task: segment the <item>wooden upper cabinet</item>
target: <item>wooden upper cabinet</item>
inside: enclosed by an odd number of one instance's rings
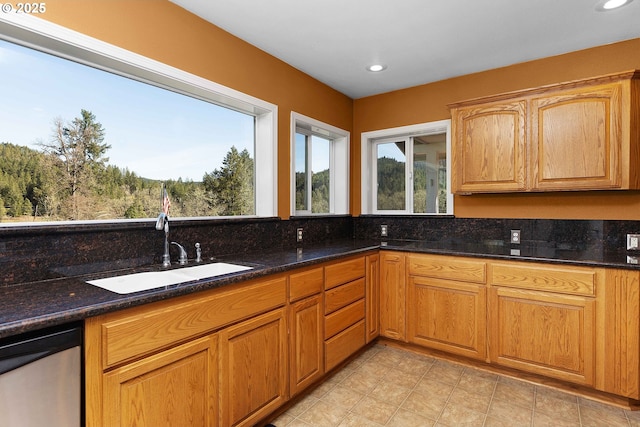
[[[531,154],[533,177],[531,184],[532,189],[553,190],[620,188],[622,184],[621,154],[623,141],[621,124],[622,114],[622,83],[614,83],[581,90],[569,91],[536,97],[531,100]]]
[[[458,109],[453,109],[454,137],[455,142],[452,169],[453,188],[463,192],[516,191],[525,189],[525,125],[526,103],[522,101],[516,101]]]
[[[640,72],[631,71],[596,78],[559,84],[467,101],[450,105],[453,125],[452,176],[453,191],[457,194],[538,191],[640,189],[640,92],[638,80]]]

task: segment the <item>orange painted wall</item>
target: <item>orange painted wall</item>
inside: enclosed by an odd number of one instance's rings
[[[68,28],[167,64],[269,102],[278,105],[278,212],[281,217],[288,218],[290,210],[289,186],[290,178],[290,112],[294,111],[348,131],[352,130],[353,100],[292,67],[166,0],[111,0],[105,1],[83,0],[46,0],[47,12],[40,17]]]
[[[352,155],[352,214],[357,215],[361,213],[360,170],[360,134],[364,132],[451,118],[446,104],[463,100],[515,90],[640,68],[640,39],[627,41],[459,77],[406,89],[360,99],[354,101],[354,127]],[[601,219],[617,219],[640,220],[640,192],[582,192],[535,194],[455,196],[453,213],[458,217],[489,218]]]

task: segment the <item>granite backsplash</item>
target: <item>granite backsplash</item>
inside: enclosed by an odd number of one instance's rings
[[[367,215],[358,217],[345,216],[331,217],[296,217],[285,221],[278,218],[173,220],[170,224],[170,240],[178,242],[186,248],[190,258],[195,257],[195,243],[200,242],[204,259],[233,254],[285,249],[298,246],[315,246],[341,239],[355,239],[381,241],[380,225],[387,224],[389,240],[413,240],[470,242],[491,240],[508,241],[511,229],[521,230],[523,244],[534,242],[538,244],[572,246],[600,244],[609,250],[625,250],[626,233],[640,233],[640,221],[564,220],[482,219],[444,217],[384,216]],[[109,223],[67,224],[0,227],[0,287],[67,276],[137,267],[161,262],[164,234],[154,229],[155,219]],[[296,228],[304,228],[303,243],[296,243]],[[171,247],[172,260],[177,260],[177,248]]]
[[[522,245],[528,244],[562,246],[602,245],[604,249],[611,251],[626,249],[626,233],[640,233],[640,221],[598,220],[562,220],[540,219],[484,219],[445,217],[376,216],[356,217],[354,236],[360,239],[374,238],[380,240],[380,228],[383,224],[387,225],[388,235],[387,240],[402,239],[436,241],[446,239],[459,242],[476,242],[492,240],[509,242],[511,230],[521,230]]]

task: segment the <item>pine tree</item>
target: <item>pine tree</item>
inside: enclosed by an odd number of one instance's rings
[[[65,191],[71,196],[73,213],[72,218],[76,219],[80,217],[78,201],[80,191],[88,192],[93,181],[97,170],[104,168],[109,159],[105,155],[106,151],[112,147],[104,142],[105,132],[101,124],[96,121],[96,117],[89,111],[82,109],[81,116],[66,124],[60,119],[54,120],[54,131],[53,140],[50,144],[40,143],[44,151],[55,156],[58,161],[59,169],[63,177]]]
[[[223,161],[223,165],[220,170],[216,169],[211,173],[205,173],[203,179],[203,183],[207,191],[211,192],[216,204],[220,209],[219,215],[250,215],[255,213],[254,198],[253,161],[245,148],[242,152],[238,151],[233,145]]]

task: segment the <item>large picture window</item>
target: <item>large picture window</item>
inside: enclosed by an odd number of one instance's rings
[[[0,221],[6,222],[155,218],[161,205],[161,188],[166,185],[171,203],[171,215],[175,217],[275,216],[275,118],[277,111],[275,106],[174,68],[41,20],[13,23],[8,16],[0,19],[0,88],[4,100],[0,108]]]

